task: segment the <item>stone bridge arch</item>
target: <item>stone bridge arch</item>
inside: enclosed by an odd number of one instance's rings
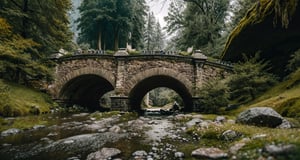
[[[147,93],[153,89],[160,87],[166,87],[172,89],[178,93],[181,97],[183,100],[184,104],[184,108],[186,111],[190,110],[191,112],[193,104],[192,101],[193,84],[190,80],[183,76],[177,71],[172,69],[167,68],[163,68],[159,67],[161,68],[154,68],[146,70],[135,75],[128,82],[126,86],[125,94],[128,95],[128,100],[129,104],[132,108],[130,109],[138,111],[141,109],[141,103],[143,98],[146,94]]]
[[[114,55],[82,54],[69,57],[53,58],[56,63],[55,82],[49,86],[49,91],[54,99],[72,104],[78,104],[89,108],[93,107],[95,108],[99,107],[99,100],[103,94],[113,90],[114,94],[111,98],[111,110],[120,110],[124,111],[140,109],[140,103],[144,95],[149,91],[158,87],[166,87],[174,90],[180,95],[184,102],[186,110],[197,111],[198,106],[194,103],[198,96],[197,91],[202,85],[219,74],[222,74],[231,67],[220,63],[210,62],[200,57],[191,56],[167,55]]]
[[[82,106],[88,106],[89,109],[94,110],[100,109],[99,103],[99,99],[106,93],[115,89],[115,78],[113,74],[102,68],[97,68],[85,67],[69,72],[66,76],[60,77],[60,81],[56,82],[54,91],[56,96],[56,99],[65,103],[70,104],[78,104]]]

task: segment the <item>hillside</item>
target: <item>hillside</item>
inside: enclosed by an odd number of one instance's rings
[[[5,81],[5,80],[0,79],[0,116],[21,116],[31,114],[39,114],[49,112],[51,107],[53,107],[53,102],[50,97],[46,94],[30,88],[17,84]]]
[[[289,76],[285,80],[269,90],[264,94],[251,103],[232,112],[235,114],[242,112],[241,111],[251,107],[262,106],[272,107],[273,108],[282,115],[286,117],[294,117],[299,118],[300,116],[300,69],[298,69],[298,70]]]

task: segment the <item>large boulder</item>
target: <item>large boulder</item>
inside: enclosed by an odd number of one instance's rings
[[[256,107],[244,111],[238,115],[236,122],[239,123],[251,125],[269,127],[274,128],[282,124],[283,120],[284,120],[283,117],[271,108],[265,107]]]

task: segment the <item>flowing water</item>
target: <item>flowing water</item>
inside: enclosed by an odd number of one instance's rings
[[[140,117],[134,120],[122,122],[120,120],[121,115],[106,118],[99,120],[90,117],[90,114],[79,114],[75,115],[65,115],[61,116],[53,115],[43,115],[42,119],[52,124],[48,126],[38,125],[31,128],[24,129],[17,133],[12,133],[8,135],[4,135],[0,136],[0,160],[23,159],[29,159],[33,160],[44,159],[66,159],[70,160],[81,159],[86,159],[87,155],[100,149],[100,148],[107,147],[119,148],[122,152],[119,158],[125,159],[129,159],[134,151],[139,150],[149,150],[160,143],[163,138],[168,137],[172,137],[171,129],[173,128],[172,122],[166,117]]]

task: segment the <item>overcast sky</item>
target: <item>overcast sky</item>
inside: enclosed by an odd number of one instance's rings
[[[168,8],[170,3],[170,0],[147,0],[148,6],[149,4],[150,9],[154,14],[155,16],[159,21],[162,27],[165,27],[166,26],[166,22],[164,21],[164,17],[167,16],[168,12]]]

